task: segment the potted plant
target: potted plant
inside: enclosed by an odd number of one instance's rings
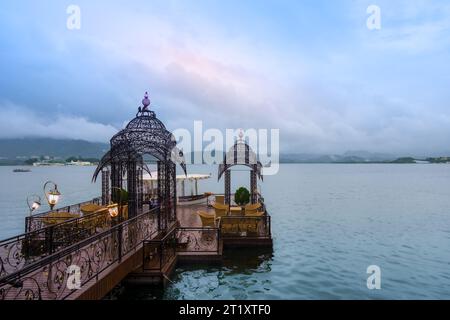
[[[241,187],[237,189],[235,193],[235,202],[240,206],[244,206],[250,202],[250,193],[245,187]]]
[[[126,190],[122,189],[119,190],[118,188],[113,190],[114,194],[114,196],[116,200],[119,205],[127,205],[128,203],[128,193]]]

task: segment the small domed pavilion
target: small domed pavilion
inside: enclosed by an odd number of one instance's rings
[[[126,189],[128,193],[128,217],[132,218],[143,211],[143,170],[150,172],[143,161],[143,156],[148,155],[154,158],[157,162],[157,168],[158,204],[160,209],[158,223],[160,230],[165,230],[171,222],[176,221],[176,163],[180,164],[186,175],[186,168],[183,153],[177,149],[175,139],[173,135],[156,116],[154,111],[149,110],[150,100],[146,92],[135,118],[130,121],[125,128],[112,137],[110,141],[110,149],[102,158],[97,167],[93,176],[94,182],[100,172],[107,172],[102,181],[102,193],[104,202],[108,203],[110,198],[113,202],[118,202],[118,193],[114,189]],[[109,179],[111,183],[111,188],[109,188]],[[108,176],[110,171],[110,180]]]
[[[240,130],[239,138],[224,156],[223,163],[219,165],[218,172],[218,179],[219,181],[224,174],[225,194],[224,198],[225,204],[231,204],[231,168],[235,166],[242,165],[246,166],[250,168],[250,200],[252,204],[256,203],[258,199],[257,178],[263,180],[262,171],[262,164],[258,161],[257,156],[250,146],[245,141],[243,138],[243,132]]]

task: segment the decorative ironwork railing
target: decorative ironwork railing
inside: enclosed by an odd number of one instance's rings
[[[175,258],[177,253],[183,252],[188,253],[220,253],[220,232],[219,228],[178,227],[173,229],[164,236],[163,238],[144,241],[143,252],[143,271],[162,271],[165,266]]]
[[[45,223],[49,218],[45,217],[50,213],[56,213],[60,212],[71,213],[81,213],[81,207],[88,204],[94,204],[101,205],[102,197],[96,197],[91,200],[63,207],[49,211],[43,212],[29,216],[25,217],[25,232],[29,232],[37,230],[46,227]]]
[[[266,238],[271,236],[271,216],[267,213],[261,217],[241,216],[227,216],[221,217],[219,227],[223,238],[229,237],[246,238]]]
[[[76,291],[89,283],[98,279],[100,273],[115,264],[121,261],[123,256],[139,248],[143,241],[149,239],[157,233],[157,209],[153,209],[112,227],[104,232],[95,235],[23,267],[18,271],[0,279],[0,300],[39,299],[49,300],[56,299],[65,299]],[[75,281],[78,277],[79,281]]]
[[[177,252],[202,253],[220,253],[220,228],[205,228],[185,227],[181,227],[176,229],[177,248]]]
[[[164,237],[160,239],[150,240],[144,241],[143,246],[143,271],[161,271],[166,264],[170,261],[176,257],[176,247],[177,245],[175,229],[171,229]]]
[[[61,222],[4,240],[0,241],[0,279],[19,270],[32,263],[78,242],[88,238],[93,235],[102,232],[111,227],[111,221],[109,215],[103,211],[91,214]]]

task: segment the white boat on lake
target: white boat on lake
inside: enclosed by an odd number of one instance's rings
[[[177,187],[177,194],[179,195],[177,198],[177,204],[182,206],[183,205],[191,205],[202,204],[207,203],[207,200],[211,193],[207,193],[199,194],[198,189],[198,181],[211,178],[211,174],[189,174],[185,175],[176,175]],[[145,172],[143,176],[144,188],[144,193],[156,198],[157,194],[157,189],[158,173],[155,171],[150,174]],[[190,191],[188,196],[187,194],[187,188],[190,184]]]

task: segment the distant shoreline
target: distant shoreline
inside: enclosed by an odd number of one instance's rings
[[[409,164],[424,165],[434,165],[438,164],[445,165],[450,165],[450,163],[446,162],[405,162],[404,163],[400,162],[281,162],[278,164],[311,164],[334,165],[346,165],[353,164],[357,165],[364,164],[373,164],[396,165]],[[70,165],[60,164],[44,165],[36,166],[25,164],[0,164],[0,167],[23,167],[27,168],[48,167],[94,167],[98,164],[82,165]],[[195,164],[187,164],[190,165],[197,165]],[[202,164],[205,165],[207,164]]]

